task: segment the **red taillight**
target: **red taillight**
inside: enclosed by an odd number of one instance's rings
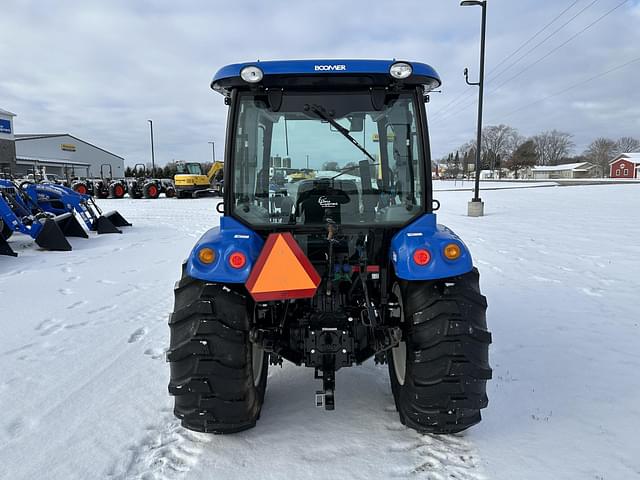
[[[228,261],[229,261],[230,266],[234,268],[239,269],[245,266],[246,262],[246,257],[243,253],[239,252],[233,252],[229,257]]]
[[[431,255],[429,251],[425,249],[416,249],[413,254],[413,259],[414,261],[417,265],[422,266],[426,265],[430,262],[431,258]]]

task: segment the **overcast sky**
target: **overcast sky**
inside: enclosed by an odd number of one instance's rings
[[[462,71],[468,65],[472,81],[478,74],[480,7],[459,7],[457,0],[387,1],[197,1],[115,0],[100,2],[85,1],[3,0],[0,9],[0,108],[16,112],[15,133],[69,133],[125,157],[128,165],[150,161],[148,118],[154,121],[157,163],[163,164],[174,159],[205,161],[211,160],[211,140],[215,140],[217,157],[222,157],[227,108],[221,96],[208,88],[212,75],[222,65],[243,61],[298,58],[393,58],[423,61],[435,67],[443,79],[442,93],[433,93],[430,105],[432,151],[435,159],[474,137],[477,89],[465,85]],[[630,0],[552,54],[515,77],[511,78],[609,11],[623,0],[489,0],[488,19],[485,125],[507,123],[528,136],[543,130],[558,129],[573,133],[577,154],[596,136],[640,136],[640,61],[528,108],[522,107],[640,57],[640,0]],[[499,63],[566,8],[575,3],[562,17],[504,64]],[[558,28],[558,32],[505,72],[500,72]],[[560,27],[587,6],[585,10],[564,27]],[[444,108],[466,91],[467,96]]]

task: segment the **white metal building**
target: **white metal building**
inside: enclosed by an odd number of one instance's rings
[[[47,174],[56,174],[60,176],[99,177],[103,174],[108,177],[119,178],[124,177],[124,158],[69,134],[15,134],[16,161],[17,165],[15,174],[20,175],[32,173],[34,168],[40,170],[44,169]]]
[[[561,179],[565,178],[569,179],[584,178],[591,178],[597,176],[597,167],[589,162],[581,162],[579,163],[575,163],[552,166],[537,166],[532,168],[531,171],[534,179]]]
[[[13,123],[14,113],[4,110],[0,108],[0,174],[2,169],[6,169],[12,171],[15,167],[15,149]]]

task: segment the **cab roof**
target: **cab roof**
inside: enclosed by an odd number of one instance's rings
[[[264,76],[262,80],[256,84],[266,87],[305,86],[310,87],[343,85],[344,86],[388,86],[392,84],[421,85],[427,90],[433,90],[441,85],[440,77],[433,67],[425,63],[402,61],[412,66],[412,73],[409,77],[401,80],[395,78],[390,75],[390,66],[401,61],[393,60],[316,59],[318,60],[294,60],[260,61],[231,64],[223,67],[216,72],[211,83],[211,88],[223,94],[228,95],[231,89],[252,86],[239,76],[242,69],[249,66],[259,67],[262,71]]]

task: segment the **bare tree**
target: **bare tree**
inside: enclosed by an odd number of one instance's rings
[[[609,162],[616,154],[617,146],[617,142],[604,137],[600,137],[593,141],[586,150],[584,154],[589,160],[591,162],[599,166],[604,175],[608,171]]]
[[[626,153],[639,152],[640,150],[640,142],[638,139],[631,137],[621,137],[616,143],[616,154]]]
[[[540,165],[556,165],[569,155],[571,151],[575,146],[571,134],[559,131],[555,130],[540,133],[532,138],[535,146],[537,157],[537,163]]]
[[[516,129],[506,125],[502,124],[495,126],[488,126],[482,129],[482,141],[481,150],[484,157],[485,157],[490,169],[495,169],[497,163],[499,158],[509,158],[522,140]]]
[[[327,161],[322,164],[322,169],[326,171],[339,171],[340,168],[338,162],[334,161]]]

